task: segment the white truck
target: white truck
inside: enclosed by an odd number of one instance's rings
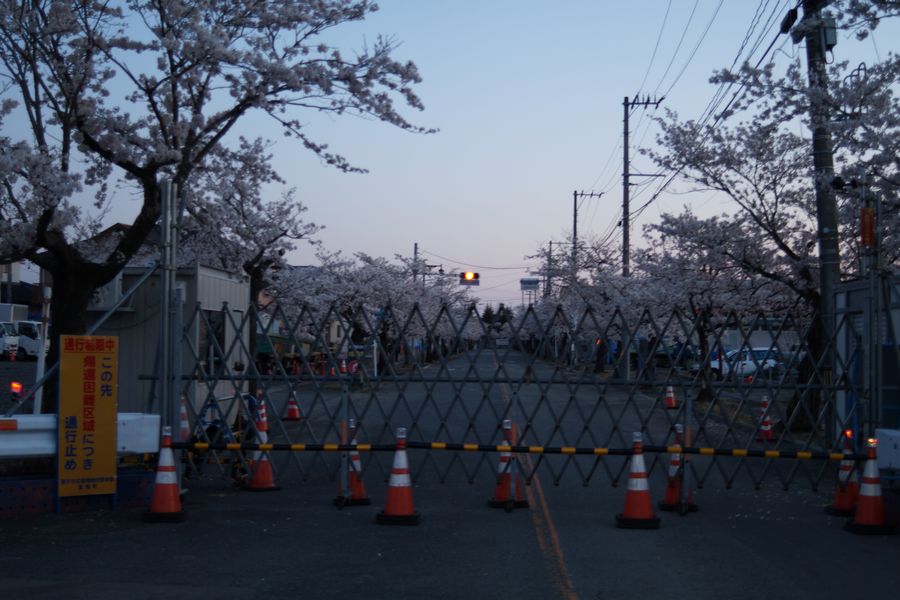
[[[12,355],[18,358],[18,334],[14,326],[11,322],[0,323],[0,359],[5,360],[9,360],[10,356]]]
[[[45,354],[49,348],[49,341],[41,338],[41,321],[23,321],[2,322],[0,325],[5,328],[10,324],[14,329],[15,333],[18,337],[18,348],[17,359],[22,360],[28,358],[32,358],[36,359],[42,349]]]

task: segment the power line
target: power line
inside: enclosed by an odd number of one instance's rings
[[[666,78],[678,54],[692,22],[697,8],[699,4],[699,0],[695,0],[695,3],[690,14],[687,22],[678,43],[662,76],[653,93],[656,95]]]
[[[531,269],[535,267],[532,265],[527,265],[511,267],[498,267],[478,265],[445,257],[420,248],[419,249],[420,252],[430,255],[436,258],[450,262],[455,264],[488,270],[516,270]]]
[[[702,43],[705,39],[725,0],[720,0],[718,6],[707,24],[704,31],[687,60],[673,82],[669,86],[663,96],[668,96],[668,95],[680,79],[692,61]]]
[[[632,216],[637,217],[662,194],[675,178],[683,171],[684,167],[681,167],[671,174],[653,195],[650,199],[633,212]],[[715,120],[711,126],[714,130],[728,115],[728,110],[746,88],[746,83],[742,82],[729,101],[723,110],[719,112]],[[782,33],[779,31],[772,40],[755,65],[753,69],[757,69],[767,57]],[[706,121],[716,110],[714,109],[707,114]],[[706,123],[699,123],[698,128],[703,127]],[[799,6],[800,2],[796,5]]]
[[[642,81],[638,89],[638,94],[642,91],[653,65],[668,18],[672,4],[672,0],[669,0],[665,14],[657,38],[648,66]]]

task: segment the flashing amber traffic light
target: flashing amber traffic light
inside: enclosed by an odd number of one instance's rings
[[[470,286],[475,285],[479,285],[479,274],[476,272],[470,272],[466,271],[459,274],[459,281],[460,285],[466,285]]]

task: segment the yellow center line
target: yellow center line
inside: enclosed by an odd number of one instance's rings
[[[579,600],[572,578],[567,568],[564,554],[558,533],[552,518],[547,501],[537,474],[532,474],[531,485],[525,486],[526,494],[530,507],[538,544],[551,570],[553,578],[561,593],[561,597],[567,600]],[[525,455],[522,460],[528,465],[529,471],[534,472],[534,467],[531,455]]]
[[[572,578],[568,570],[559,536],[551,515],[549,507],[538,476],[535,472],[531,454],[524,454],[519,460],[526,464],[532,476],[530,485],[524,486],[529,505],[538,544],[542,554],[549,567],[551,574],[563,600],[579,600]],[[503,383],[500,387],[501,394],[507,405],[511,405],[507,386]],[[529,447],[529,452],[542,452],[544,447]],[[508,414],[512,415],[512,410],[508,410]],[[520,440],[513,440],[514,445]]]

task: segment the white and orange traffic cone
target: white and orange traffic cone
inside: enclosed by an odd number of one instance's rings
[[[341,359],[339,370],[340,374],[347,374],[348,372],[346,359]]]
[[[840,463],[837,483],[835,487],[835,494],[833,503],[825,508],[826,513],[836,516],[850,517],[854,514],[859,491],[859,478],[855,461],[848,457],[852,454],[850,443],[852,437],[852,430],[845,431],[846,440],[843,452],[844,456]]]
[[[674,393],[673,386],[667,386],[665,398],[664,403],[665,408],[668,409],[673,410],[678,408],[677,402]]]
[[[187,409],[187,402],[186,398],[183,394],[180,399],[179,418],[179,429],[178,440],[181,442],[187,442],[191,437],[191,431]]]
[[[170,523],[181,522],[185,519],[181,505],[177,475],[171,443],[172,428],[168,426],[162,428],[162,438],[154,487],[149,511],[144,513],[143,522],[165,522]]]
[[[640,432],[634,432],[634,445],[624,511],[616,516],[616,524],[618,528],[635,529],[655,529],[660,527],[660,519],[654,515],[648,481],[648,477],[642,453],[642,436]]]
[[[401,525],[418,525],[421,518],[420,514],[415,510],[412,493],[411,480],[406,451],[406,443],[407,429],[402,427],[397,429],[397,439],[396,448],[389,480],[386,504],[384,510],[376,516],[376,523],[380,524]]]
[[[769,401],[767,395],[763,395],[761,402],[761,423],[756,438],[757,441],[762,441],[769,442],[774,441],[774,432],[772,426],[772,421],[769,412]]]
[[[349,454],[348,466],[347,489],[345,490],[342,482],[340,486],[338,495],[333,502],[337,507],[371,505],[371,500],[367,494],[362,477],[362,466],[359,452],[356,448],[358,444],[356,436],[357,428],[355,420],[351,417],[348,421],[350,444],[353,448]]]
[[[292,394],[288,401],[286,409],[286,413],[282,420],[285,421],[295,422],[301,420],[301,413],[299,405],[297,400]]]
[[[274,473],[270,462],[267,453],[261,450],[256,450],[251,461],[250,469],[251,471],[249,480],[244,489],[251,491],[275,491],[281,488],[275,484]],[[261,389],[257,393],[256,418],[257,443],[261,445],[268,443],[268,426],[265,399]]]
[[[523,496],[521,477],[516,459],[509,450],[502,450],[500,454],[497,472],[497,477],[494,497],[488,501],[488,505],[493,508],[504,508],[508,513],[517,508],[528,508],[528,502]],[[510,448],[514,443],[512,421],[507,419],[502,422],[504,444]]]
[[[876,454],[877,441],[873,438],[868,440],[868,454],[864,469],[860,490],[857,500],[856,510],[853,517],[846,522],[845,529],[853,533],[871,535],[896,534],[896,525],[887,523],[886,521]]]
[[[683,428],[682,424],[675,424],[675,444],[670,456],[670,464],[667,476],[666,487],[663,500],[656,505],[659,509],[665,511],[678,511],[684,514],[688,512],[696,512],[698,507],[693,498],[693,491],[688,487],[686,501],[682,503],[681,493],[684,474],[682,466],[682,438]]]

